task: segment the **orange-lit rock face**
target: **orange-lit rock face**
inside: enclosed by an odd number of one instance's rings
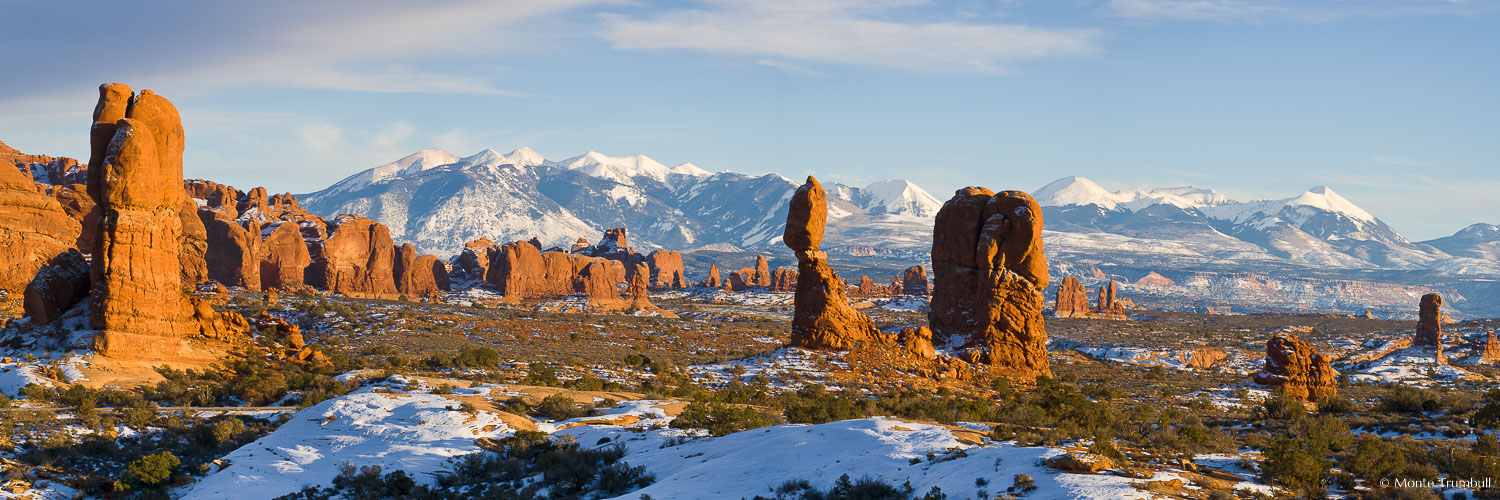
[[[1281,332],[1268,341],[1265,364],[1262,370],[1254,376],[1256,382],[1264,385],[1283,388],[1288,394],[1303,400],[1315,400],[1336,395],[1338,373],[1331,368],[1328,360],[1316,351],[1313,347],[1294,335]]]
[[[791,344],[803,347],[845,349],[856,343],[874,339],[878,332],[868,318],[850,306],[845,292],[846,286],[828,265],[826,255],[819,250],[826,224],[826,195],[819,182],[811,176],[792,196],[783,242],[796,253],[798,261],[797,280],[792,327]]]
[[[1435,293],[1430,293],[1423,296],[1420,301],[1419,320],[1416,332],[1413,341],[1413,345],[1420,346],[1435,346],[1441,348],[1442,325],[1441,316],[1442,299],[1440,295]]]
[[[684,274],[681,252],[658,249],[649,254],[647,258],[650,268],[653,286],[664,288],[686,288],[686,280]]]
[[[20,171],[8,164],[0,164],[0,253],[6,262],[6,266],[0,266],[0,289],[20,293],[41,267],[55,257],[64,253],[79,240],[80,223],[68,214],[56,199],[37,192],[34,184]]]
[[[435,256],[418,254],[414,246],[408,242],[395,249],[393,268],[397,291],[401,294],[413,299],[427,296],[436,292],[449,290],[449,283],[446,269]]]
[[[262,236],[259,259],[261,285],[263,289],[292,288],[303,284],[305,270],[312,262],[301,232],[296,224],[289,222],[273,222],[262,226],[260,232]]]
[[[309,246],[309,251],[312,261],[305,273],[305,280],[309,285],[335,293],[341,293],[350,296],[392,298],[398,296],[394,280],[393,260],[395,247],[385,226],[363,217],[352,215],[342,215],[329,224],[329,235],[327,239]]]
[[[1040,208],[1028,194],[1017,191],[994,193],[984,188],[970,187],[956,192],[940,211],[935,220],[932,253],[934,281],[928,322],[936,335],[943,338],[956,337],[966,339],[958,351],[969,362],[988,365],[997,373],[1021,378],[1050,374],[1046,348],[1046,335],[1042,315],[1044,300],[1042,293],[1049,281],[1041,235],[1043,223]]]

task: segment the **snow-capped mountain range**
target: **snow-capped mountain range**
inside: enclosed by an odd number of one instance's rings
[[[1132,293],[1156,295],[1158,308],[1233,304],[1246,310],[1361,311],[1368,309],[1403,315],[1423,292],[1440,290],[1454,310],[1500,315],[1500,275],[1500,227],[1482,223],[1428,242],[1412,242],[1371,213],[1322,185],[1284,199],[1237,201],[1210,189],[1187,187],[1111,191],[1083,177],[1065,177],[1031,192],[1044,208],[1046,248],[1055,273],[1124,281]],[[431,149],[355,174],[323,190],[300,197],[305,207],[323,216],[358,213],[386,224],[397,241],[413,243],[424,252],[451,257],[469,241],[483,236],[499,243],[537,237],[547,246],[569,247],[579,239],[597,240],[605,228],[626,227],[635,249],[705,250],[722,259],[725,252],[753,251],[779,255],[788,200],[801,181],[777,174],[753,175],[710,171],[688,163],[670,167],[645,156],[612,157],[594,152],[552,162],[526,147],[504,155],[489,149],[464,158]],[[927,260],[933,219],[943,202],[908,180],[885,180],[861,188],[824,181],[829,197],[829,226],[824,248],[846,259],[842,272],[884,274]],[[1148,275],[1164,276],[1180,284],[1166,287],[1132,283]]]
[[[545,245],[567,247],[580,238],[596,240],[606,227],[627,227],[634,247],[679,249],[710,248],[729,250],[776,245],[782,234],[789,196],[801,182],[776,174],[753,176],[729,172],[714,173],[686,162],[671,168],[646,156],[611,157],[595,152],[550,162],[524,146],[505,155],[489,149],[461,159],[444,151],[428,150],[355,174],[323,190],[302,196],[302,205],[319,214],[357,213],[389,225],[394,239],[411,242],[424,252],[448,256],[463,248],[463,243],[483,236],[499,242],[538,237]],[[914,248],[926,245],[940,201],[914,184],[903,180],[886,180],[861,188],[826,182],[830,194],[830,232],[845,241],[874,241],[886,245]]]

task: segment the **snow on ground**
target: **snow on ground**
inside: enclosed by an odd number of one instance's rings
[[[1380,358],[1358,364],[1352,367],[1341,367],[1341,371],[1348,373],[1350,381],[1370,383],[1395,382],[1418,386],[1430,386],[1443,382],[1449,382],[1464,379],[1478,379],[1483,377],[1472,372],[1446,364],[1439,364],[1431,350],[1423,348],[1408,348],[1395,351]]]
[[[77,490],[59,482],[50,480],[40,480],[28,483],[26,480],[14,479],[0,483],[0,499],[49,500],[65,500],[83,497],[82,493]]]
[[[376,392],[367,387],[355,393],[331,399],[299,412],[288,422],[272,433],[238,449],[223,458],[229,465],[205,477],[182,492],[183,498],[270,498],[298,491],[305,485],[329,486],[343,462],[348,461],[360,466],[378,465],[387,470],[404,470],[419,482],[430,481],[430,473],[446,468],[449,458],[481,451],[474,440],[483,437],[498,437],[511,431],[495,413],[481,411],[476,414],[459,411],[459,403],[435,395]]]
[[[700,383],[712,386],[727,384],[733,376],[731,372],[736,365],[745,369],[741,379],[747,381],[761,375],[765,376],[773,380],[771,386],[780,388],[795,389],[798,387],[784,387],[780,380],[785,379],[788,374],[794,374],[802,379],[810,381],[826,381],[829,374],[821,369],[820,364],[824,360],[838,367],[847,368],[847,364],[837,360],[838,354],[831,355],[797,347],[781,347],[755,356],[718,363],[688,366],[688,373]]]
[[[929,307],[928,300],[911,296],[902,296],[886,299],[877,299],[875,302],[877,306],[888,310],[896,311],[927,312]]]
[[[829,488],[845,473],[853,479],[867,476],[899,486],[908,482],[919,496],[937,486],[953,498],[968,498],[983,490],[991,494],[1003,493],[1018,472],[1030,474],[1038,487],[1030,498],[1147,498],[1151,495],[1130,485],[1134,480],[1116,476],[1060,473],[1038,464],[1065,451],[1046,447],[1020,447],[1007,444],[965,445],[946,427],[878,417],[808,425],[784,425],[751,430],[716,438],[698,438],[673,446],[666,440],[682,431],[667,430],[638,433],[619,428],[593,426],[568,428],[558,433],[575,436],[580,443],[601,443],[602,447],[624,442],[627,453],[623,460],[634,466],[645,466],[657,479],[652,485],[618,498],[737,498],[771,494],[772,489],[788,480],[805,479],[819,489]],[[986,480],[986,486],[975,485],[980,477]]]
[[[29,384],[36,384],[44,386],[53,386],[53,382],[38,371],[38,365],[25,363],[14,362],[10,363],[0,363],[0,392],[11,398],[19,397],[21,389]]]
[[[1244,407],[1246,402],[1255,403],[1268,399],[1271,394],[1270,390],[1247,383],[1200,390],[1189,393],[1188,397],[1194,399],[1205,396],[1215,406],[1221,409],[1230,409]]]

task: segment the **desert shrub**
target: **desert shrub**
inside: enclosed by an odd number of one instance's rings
[[[148,486],[155,486],[168,480],[173,472],[181,463],[179,459],[170,452],[163,451],[141,457],[127,465],[126,475],[136,482]]]
[[[563,420],[587,416],[593,413],[593,408],[585,408],[577,403],[570,397],[560,394],[554,394],[539,401],[537,405],[531,409],[531,415],[550,420]]]
[[[1263,419],[1276,420],[1294,420],[1305,416],[1305,408],[1301,401],[1279,388],[1278,388],[1269,395],[1256,410],[1256,416]]]
[[[867,476],[853,481],[848,474],[844,474],[827,490],[819,490],[806,480],[800,479],[789,480],[773,488],[774,499],[829,500],[892,500],[908,498],[909,491]],[[756,499],[769,500],[767,497],[755,496]]]
[[[1386,394],[1382,398],[1379,407],[1382,411],[1390,413],[1416,413],[1436,411],[1442,408],[1443,404],[1442,394],[1437,391],[1405,385],[1394,385],[1387,388]]]
[[[555,368],[549,365],[539,362],[533,362],[528,364],[526,376],[523,378],[522,383],[527,385],[546,386],[553,387],[561,385],[561,381],[557,376]]]
[[[687,405],[679,416],[671,422],[670,426],[674,428],[694,428],[708,430],[714,437],[765,426],[772,424],[770,417],[755,408],[714,403],[693,402]]]

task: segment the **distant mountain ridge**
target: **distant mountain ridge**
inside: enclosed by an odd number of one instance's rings
[[[316,214],[358,213],[386,224],[397,241],[409,241],[425,252],[449,256],[463,248],[463,243],[483,236],[499,242],[538,237],[546,245],[567,247],[580,238],[595,239],[605,227],[626,227],[631,231],[632,244],[641,248],[754,248],[778,244],[786,214],[786,201],[800,183],[778,174],[752,176],[730,172],[710,172],[689,163],[669,167],[643,155],[614,158],[594,151],[554,162],[523,146],[505,155],[488,149],[466,158],[430,149],[353,175],[326,189],[300,197],[303,205]],[[877,238],[863,245],[924,248],[940,201],[908,180],[886,180],[862,188],[830,183],[830,234],[849,242]]]

